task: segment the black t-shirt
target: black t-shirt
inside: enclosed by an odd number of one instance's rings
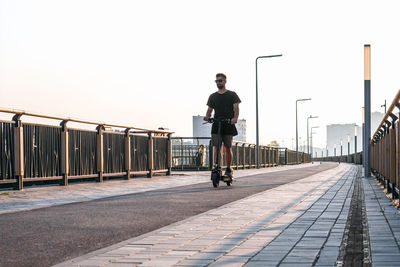
[[[214,118],[232,119],[234,116],[234,109],[233,105],[236,103],[240,103],[241,101],[237,94],[233,91],[227,90],[224,94],[220,94],[216,92],[210,95],[207,104],[210,107],[214,109]],[[235,126],[227,123],[223,123],[221,129],[221,135],[238,135],[237,130]],[[212,127],[212,134],[218,133],[218,124],[214,123]]]

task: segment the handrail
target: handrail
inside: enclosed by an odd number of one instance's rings
[[[188,140],[192,139],[207,140],[207,139],[211,140],[211,137],[183,137],[175,136],[171,138],[175,140],[184,139],[188,139]],[[256,144],[254,144],[242,141],[237,140],[233,140],[232,143],[243,144],[252,146],[256,146]],[[287,149],[284,147],[277,147],[265,145],[259,145],[262,147],[272,148],[283,149]]]
[[[19,115],[23,115],[35,117],[65,121],[95,125],[114,127],[131,129],[136,130],[144,131],[154,133],[160,133],[173,134],[174,132],[167,131],[163,130],[152,130],[141,128],[134,127],[130,126],[120,125],[114,124],[102,123],[90,121],[86,121],[78,119],[58,117],[56,116],[39,114],[35,113],[18,110],[4,108],[0,107],[0,112],[6,113],[10,113]]]
[[[397,93],[397,94],[382,120],[382,121],[375,132],[373,136],[374,139],[376,135],[377,135],[380,129],[384,124],[385,126],[385,121],[387,121],[387,120],[394,109],[395,107],[396,109],[397,105],[400,101],[400,89]]]

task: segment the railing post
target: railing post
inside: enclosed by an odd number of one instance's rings
[[[253,157],[252,153],[251,144],[248,145],[249,149],[249,153],[248,151],[249,155],[249,169],[251,169],[252,165],[252,155]],[[255,153],[257,153],[256,150]],[[255,154],[254,157],[255,159]]]
[[[242,147],[242,151],[243,165],[243,169],[245,169],[246,163],[246,157],[245,148],[245,144],[243,144]]]
[[[264,167],[267,168],[268,166],[267,160],[268,158],[268,148],[266,145],[264,148]]]
[[[68,130],[67,125],[66,125],[68,121],[64,120],[59,124],[62,128],[61,135],[61,170],[63,178],[60,184],[64,186],[68,186],[69,163],[69,134]]]
[[[285,165],[288,165],[288,150],[289,149],[285,148],[285,161],[284,159]]]
[[[183,165],[184,167],[184,147],[183,140],[182,137],[180,141],[181,146],[180,144],[181,150],[181,155],[180,153],[181,157],[180,155],[181,163],[181,170],[185,169],[184,168]],[[213,159],[212,157],[211,161],[212,163]]]
[[[97,167],[98,175],[97,182],[103,182],[104,162],[104,136],[103,134],[104,130],[104,126],[102,125],[100,125],[96,127],[97,131]]]
[[[172,135],[170,132],[168,135],[168,140],[167,157],[167,169],[168,167],[167,175],[171,175],[172,173]]]
[[[153,176],[153,155],[154,157],[153,148],[153,144],[154,142],[153,137],[151,132],[149,132],[148,135],[149,140],[148,143],[148,170],[149,172],[147,177],[150,178]]]
[[[271,167],[271,149],[272,148],[268,147],[268,167]]]
[[[395,181],[397,189],[400,189],[399,186],[400,167],[399,165],[400,163],[400,130],[399,132],[400,126],[400,121],[399,121],[395,130],[396,141],[395,143],[396,145],[395,150],[396,160],[395,158],[396,170],[396,179],[395,177],[396,183]],[[399,113],[399,117],[400,119],[400,115]],[[400,196],[398,196],[399,197],[400,199]]]
[[[21,114],[18,114],[13,117],[13,121],[15,122],[14,127],[14,161],[15,171],[14,175],[17,181],[14,188],[16,190],[22,190],[23,188],[24,166],[24,153],[23,130],[22,121],[20,120]]]
[[[240,169],[239,168],[240,159],[239,161],[240,158],[239,155],[239,150],[238,143],[236,143],[235,147],[236,145],[236,170]]]
[[[127,128],[125,131],[125,152],[125,165],[126,175],[126,179],[129,180],[131,175],[130,176],[131,164],[131,143],[130,136],[129,131],[130,133],[130,128]]]
[[[212,170],[213,168],[213,158],[214,154],[213,156],[214,153],[213,148],[212,139],[210,139],[209,144],[209,170]]]

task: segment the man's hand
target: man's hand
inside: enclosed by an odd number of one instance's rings
[[[236,124],[238,119],[237,118],[233,118],[232,117],[231,122],[232,125]]]
[[[205,116],[204,118],[203,116],[203,120],[208,122],[210,118],[210,117]]]

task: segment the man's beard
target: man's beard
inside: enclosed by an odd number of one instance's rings
[[[223,89],[224,87],[224,85],[217,85],[218,89]]]

